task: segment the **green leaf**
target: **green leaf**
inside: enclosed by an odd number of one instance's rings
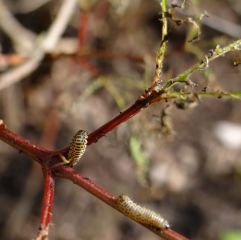
[[[241,240],[241,230],[229,230],[231,231],[227,231],[221,234],[220,239],[221,240]]]
[[[241,91],[237,91],[235,92],[231,92],[230,95],[234,97],[241,98]]]
[[[134,160],[136,161],[137,165],[145,165],[147,161],[143,154],[141,150],[141,145],[139,141],[136,137],[132,136],[131,135],[130,142],[130,148],[131,154]]]
[[[145,158],[141,149],[141,145],[139,140],[134,136],[131,136],[129,145],[132,158],[133,158],[136,164],[136,169],[137,177],[141,184],[143,185],[147,185],[147,181],[146,176],[147,170],[149,163],[148,159]]]

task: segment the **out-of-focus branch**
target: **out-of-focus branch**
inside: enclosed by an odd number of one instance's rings
[[[217,16],[213,14],[209,14],[209,17],[205,17],[202,19],[202,23],[207,26],[216,30],[220,32],[230,36],[230,37],[237,38],[237,39],[241,37],[241,26],[235,23],[231,22],[227,20]]]
[[[203,17],[201,21],[202,24],[207,26],[208,27],[225,34],[237,39],[241,37],[241,27],[240,25],[227,20],[216,15],[208,12],[206,17]],[[190,10],[185,10],[178,8],[176,8],[176,11],[182,15],[184,15],[190,17],[194,17],[195,14]]]
[[[63,38],[59,40],[53,49],[52,48],[51,54],[55,55],[64,54],[62,55],[67,55],[76,54],[76,53],[78,50],[78,42],[76,38]]]
[[[18,51],[19,50],[22,54],[27,55],[29,55],[34,48],[35,41],[36,35],[32,32],[23,27],[14,17],[10,12],[6,6],[3,0],[0,0],[0,26],[3,31],[7,34],[14,43],[14,45]]]
[[[27,60],[26,61],[26,62],[21,65],[18,66],[11,71],[0,75],[0,90],[1,90],[19,81],[35,70],[39,65],[44,56],[44,52],[40,50],[38,51],[36,51],[32,57]]]
[[[62,5],[55,20],[51,26],[50,27],[45,38],[44,38],[40,44],[39,48],[43,49],[46,52],[50,52],[55,46],[57,42],[66,28],[68,23],[70,19],[71,18],[76,6],[77,6],[77,0],[64,0]]]
[[[32,72],[38,67],[40,62],[43,58],[45,54],[53,49],[64,31],[75,9],[76,3],[77,5],[77,0],[64,0],[57,16],[55,20],[49,29],[47,33],[43,39],[39,39],[35,50],[30,58],[23,64],[17,67],[11,71],[1,75],[0,78],[0,90],[1,90],[19,81],[28,75]]]
[[[26,0],[22,0],[20,1],[10,1],[7,3],[9,8],[10,8],[12,12],[17,13],[21,13],[23,14],[31,12],[41,7],[52,0],[36,0],[32,1]]]

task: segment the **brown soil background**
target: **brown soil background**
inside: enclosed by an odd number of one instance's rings
[[[169,221],[173,229],[192,239],[201,240],[221,239],[221,234],[229,230],[241,229],[241,168],[240,149],[231,149],[219,142],[213,132],[216,123],[222,120],[241,123],[240,101],[211,98],[199,100],[197,107],[184,110],[177,109],[172,102],[157,104],[148,108],[104,137],[97,143],[90,146],[76,169],[83,174],[115,194],[126,193],[138,202],[163,214]],[[155,65],[155,52],[160,42],[161,24],[158,19],[160,10],[157,0],[137,0],[109,1],[101,0],[89,11],[88,37],[84,49],[101,52],[108,51],[117,55],[126,54],[139,55],[145,59],[145,63],[137,63],[124,57],[86,58],[99,72],[98,78],[74,56],[47,56],[35,72],[17,84],[0,92],[0,118],[4,120],[9,128],[32,141],[53,149],[64,147],[68,145],[74,133],[80,128],[91,132],[115,116],[122,110],[131,105],[149,84]],[[143,239],[153,240],[158,238],[146,229],[129,220],[88,193],[67,181],[57,180],[53,217],[50,232],[50,239],[61,240],[122,240]],[[32,239],[37,232],[42,199],[43,181],[40,167],[25,156],[0,141],[0,239],[11,240]],[[229,55],[210,64],[208,80],[201,72],[192,77],[200,89],[205,86],[226,90],[241,90],[241,67],[232,65],[233,57],[240,57]],[[197,56],[184,48],[185,40],[191,25],[186,24],[180,27],[172,25],[167,56],[164,67],[164,78],[174,76],[198,61]],[[16,8],[16,16],[22,24],[36,32],[45,31],[53,19],[59,3],[54,1],[30,13],[18,13]],[[237,6],[239,1],[207,0],[199,2],[200,13],[204,10],[237,24],[241,24],[241,11]],[[137,164],[130,155],[129,138],[134,135],[139,139],[143,154],[150,162],[147,173],[147,184],[137,176]],[[233,39],[225,34],[202,24],[201,40],[194,45],[205,53],[219,42],[224,43]],[[172,135],[167,137],[160,132],[160,114],[167,104],[171,106],[168,110],[168,115],[173,127]],[[75,38],[78,34],[78,26],[79,12],[77,9],[71,23],[64,35]],[[0,31],[0,37],[3,53],[11,53],[13,48],[9,39]],[[86,91],[101,77],[105,83],[90,94]],[[122,106],[118,108],[118,99]]]

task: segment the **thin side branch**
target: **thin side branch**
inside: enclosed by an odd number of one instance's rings
[[[191,97],[194,95],[195,95],[200,98],[200,97],[204,97],[221,98],[232,99],[241,100],[241,91],[224,92],[222,91],[204,92],[190,93],[192,92],[183,92],[169,91],[169,92],[162,95],[163,97],[163,98],[167,99],[186,98]]]
[[[161,101],[162,97],[160,92],[157,92],[151,89],[148,89],[145,94],[139,97],[137,101],[131,106],[123,112],[90,134],[89,133],[88,140],[88,145],[95,143],[102,137],[122,123],[133,117],[143,109],[156,102]],[[57,151],[62,154],[66,154],[68,152],[68,148],[67,148]]]
[[[220,57],[226,56],[224,55],[228,53],[228,52],[239,51],[241,50],[241,39],[239,39],[224,47],[220,47],[218,44],[215,49],[211,50],[204,56],[202,61],[198,63],[195,64],[180,74],[176,77],[168,80],[164,85],[161,82],[157,83],[156,87],[154,87],[156,91],[165,91],[169,89],[177,83],[180,82],[185,82],[189,80],[191,75],[196,72],[202,70],[207,69],[205,68],[209,67],[209,63]]]
[[[33,51],[34,47],[34,43],[35,41],[36,35],[32,32],[23,27],[14,17],[10,12],[5,4],[3,0],[0,0],[0,26],[3,31],[7,34],[14,43],[14,44],[18,50],[19,49],[21,53],[24,53],[24,55],[28,54]]]
[[[157,82],[161,81],[161,77],[164,59],[167,47],[167,39],[168,29],[168,23],[166,13],[167,15],[167,0],[160,0],[160,2],[162,13],[162,30],[161,43],[157,51],[156,60],[156,67],[152,82],[152,86],[153,85]]]

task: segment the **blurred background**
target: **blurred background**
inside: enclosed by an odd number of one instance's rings
[[[17,68],[35,57],[33,53],[46,36],[51,25],[55,20],[63,1],[51,0],[10,0],[6,1],[0,0],[0,117],[11,130],[29,139],[50,149],[59,149],[67,146],[79,128],[92,132],[132,104],[150,85],[155,67],[155,55],[161,39],[161,9],[158,1],[152,0],[79,0],[71,14],[71,18],[60,39],[49,51],[45,51],[35,68],[23,77],[15,76],[16,82],[5,87],[1,83]],[[155,210],[167,218],[173,229],[192,239],[203,240],[232,240],[241,239],[241,109],[239,101],[213,98],[202,98],[188,102],[172,101],[156,104],[143,111],[89,147],[76,168],[81,173],[116,195],[123,193],[127,194],[137,202]],[[236,39],[241,38],[241,5],[239,0],[186,1],[185,9],[176,8],[174,18],[169,20],[169,28],[168,47],[163,70],[163,78],[167,79],[175,76],[200,60],[203,55],[218,44],[223,46]],[[74,240],[81,239],[100,240],[159,239],[153,233],[126,218],[85,191],[68,181],[57,179],[52,222],[50,232],[50,239],[61,240]],[[11,240],[31,239],[35,237],[38,229],[42,202],[43,180],[40,166],[21,153],[0,141],[0,239]],[[201,89],[209,91],[233,91],[241,89],[241,81],[240,52],[235,52],[213,62],[205,71],[194,74],[191,79],[195,85],[186,86],[195,92]],[[188,16],[200,24],[200,29],[193,23],[186,21],[178,27],[176,19],[186,20]],[[11,18],[20,25],[18,31],[11,28]],[[181,1],[173,2],[180,5]]]

